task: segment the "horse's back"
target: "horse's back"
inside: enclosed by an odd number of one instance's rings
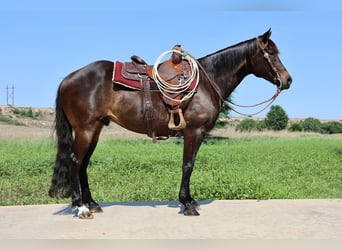
[[[92,80],[93,77],[99,77],[109,73],[111,76],[113,69],[113,62],[105,60],[100,60],[91,63],[81,68],[76,70],[65,77],[61,84],[61,85],[65,85],[69,83],[71,81],[75,81],[75,84],[80,83],[79,81],[87,81]]]

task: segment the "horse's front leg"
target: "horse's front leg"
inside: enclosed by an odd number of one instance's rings
[[[199,129],[196,130],[186,129],[184,131],[184,143],[183,156],[182,177],[180,190],[179,195],[179,200],[184,206],[184,215],[199,215],[197,209],[199,204],[191,197],[190,192],[190,179],[193,169],[195,161],[196,156],[202,142],[205,134],[206,133]]]

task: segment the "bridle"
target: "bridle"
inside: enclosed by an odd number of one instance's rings
[[[224,99],[224,105],[228,106],[228,108],[241,115],[246,116],[253,116],[258,114],[262,112],[268,108],[275,100],[278,96],[280,94],[283,83],[280,77],[280,75],[277,69],[271,61],[269,53],[266,51],[267,43],[263,44],[261,41],[261,38],[257,37],[256,40],[257,44],[261,51],[263,55],[263,56],[268,63],[270,67],[275,75],[274,80],[274,82],[278,82],[279,84],[275,93],[272,97],[266,100],[253,105],[240,105],[235,103],[231,101],[225,101]],[[250,108],[259,106],[265,104],[265,103],[269,103],[263,108],[257,112],[252,114],[248,114],[242,113],[236,110],[232,105],[242,108]]]
[[[274,81],[277,81],[279,84],[278,89],[282,90],[281,89],[282,85],[283,85],[282,80],[281,81],[280,75],[277,69],[272,62],[270,58],[270,56],[268,52],[266,51],[267,43],[266,43],[263,45],[260,38],[258,36],[256,39],[258,45],[262,52],[264,57],[268,63],[273,72],[275,73],[276,77],[274,77]]]

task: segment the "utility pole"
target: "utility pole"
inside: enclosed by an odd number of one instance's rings
[[[6,100],[6,104],[8,105],[10,104],[9,101],[11,99],[12,106],[14,106],[14,85],[11,86],[13,87],[9,87],[7,84],[6,89],[6,96],[7,96]]]

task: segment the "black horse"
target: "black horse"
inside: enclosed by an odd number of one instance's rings
[[[100,133],[104,125],[108,125],[109,121],[113,121],[125,128],[138,133],[147,134],[149,129],[147,124],[144,120],[144,111],[142,105],[142,92],[129,90],[124,88],[116,88],[112,81],[113,69],[113,61],[96,61],[70,74],[63,80],[58,89],[56,101],[56,111],[55,124],[57,140],[57,153],[49,195],[53,197],[72,197],[72,207],[84,208],[88,207],[91,212],[99,212],[103,210],[92,198],[88,183],[87,167],[92,154],[97,144]],[[184,103],[183,112],[186,126],[181,132],[184,137],[183,160],[182,167],[183,171],[179,195],[179,200],[184,206],[184,215],[200,215],[196,209],[199,204],[190,196],[190,179],[193,169],[196,156],[206,132],[212,129],[218,117],[223,102],[247,75],[252,74],[258,77],[262,77],[278,87],[279,91],[290,87],[292,79],[278,57],[279,51],[274,42],[270,39],[271,31],[269,30],[260,36],[223,49],[197,60],[202,67],[199,74],[199,83],[195,95]],[[167,126],[170,116],[169,112],[158,92],[151,92],[151,98],[153,105],[155,132],[157,136],[168,136],[172,132]]]

